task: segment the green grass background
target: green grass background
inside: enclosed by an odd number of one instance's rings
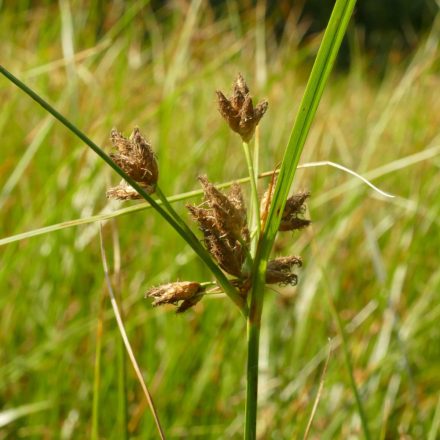
[[[328,302],[331,297],[346,328],[355,376],[374,439],[436,439],[440,431],[440,321],[439,220],[440,114],[439,43],[440,21],[407,59],[391,53],[384,77],[379,79],[370,68],[355,28],[349,34],[353,62],[348,72],[333,72],[300,162],[332,160],[359,172],[396,198],[385,199],[352,177],[330,167],[299,169],[294,188],[313,192],[308,208],[313,227],[297,235],[282,234],[275,247],[276,255],[302,255],[304,262],[298,286],[267,293],[262,330],[259,431],[262,439],[302,438],[308,421],[331,338],[334,347],[310,437],[317,439],[362,438],[360,424],[337,328]],[[215,89],[228,91],[238,71],[245,76],[256,99],[268,98],[270,107],[260,126],[261,171],[279,164],[319,41],[319,35],[298,47],[304,28],[292,14],[280,43],[275,42],[270,22],[264,23],[259,7],[241,15],[232,1],[227,15],[216,20],[206,2],[198,1],[165,10],[166,20],[152,14],[146,1],[134,1],[124,10],[88,2],[59,1],[28,9],[26,3],[0,10],[0,51],[3,64],[46,98],[101,146],[109,148],[109,132],[114,126],[127,134],[138,125],[153,144],[160,160],[160,185],[169,196],[197,188],[196,176],[205,173],[218,183],[247,175],[239,138],[230,132],[216,110]],[[126,364],[127,430],[122,425],[120,382],[120,336],[108,301],[100,255],[98,222],[0,244],[0,438],[74,439],[91,437],[97,340],[101,344],[98,427],[100,439],[157,438],[154,423],[130,364]],[[245,323],[229,300],[215,297],[204,299],[193,311],[177,316],[169,309],[153,309],[143,297],[149,286],[174,280],[207,280],[209,275],[182,240],[149,209],[120,216],[104,225],[104,237],[109,259],[120,265],[119,293],[129,336],[169,438],[242,438],[245,388]],[[5,79],[1,77],[0,239],[68,220],[81,219],[127,206],[105,199],[105,188],[118,182],[117,177],[73,135]],[[174,206],[186,216],[183,202]]]

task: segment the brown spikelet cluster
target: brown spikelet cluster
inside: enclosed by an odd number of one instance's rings
[[[290,285],[295,286],[298,280],[297,275],[292,272],[294,267],[302,267],[302,261],[300,257],[292,256],[287,257],[280,257],[273,260],[269,261],[267,265],[266,276],[266,282],[269,284],[278,284],[282,286]]]
[[[279,227],[279,231],[286,231],[297,230],[302,229],[310,225],[310,220],[299,217],[299,216],[304,214],[306,208],[304,204],[306,200],[310,197],[310,192],[298,192],[287,199]]]
[[[128,139],[124,137],[121,133],[114,129],[111,131],[111,141],[114,148],[118,151],[115,153],[111,153],[110,156],[117,165],[150,194],[154,193],[159,174],[157,162],[153,151],[150,145],[140,132],[136,127]],[[141,198],[141,196],[129,185],[123,180],[118,186],[111,188],[107,191],[107,197],[124,200]]]
[[[149,290],[145,295],[145,297],[154,298],[153,306],[157,306],[165,304],[170,304],[177,305],[177,312],[180,313],[185,311],[201,300],[203,295],[203,288],[198,282],[174,282],[155,287]]]
[[[248,251],[247,247],[249,243],[249,231],[247,225],[247,217],[242,194],[239,184],[233,185],[229,193],[225,195],[220,191],[204,177],[199,177],[204,193],[204,203],[200,206],[186,205],[194,221],[196,221],[204,236],[204,242],[207,249],[223,270],[228,273],[239,278],[242,278],[242,268],[246,255]]]
[[[251,237],[247,222],[247,212],[241,188],[238,184],[233,184],[229,191],[222,192],[210,182],[206,176],[200,176],[199,180],[203,190],[204,197],[201,205],[186,205],[191,217],[197,224],[203,235],[203,242],[208,252],[221,269],[229,275],[229,281],[244,299],[252,287],[253,280],[252,273],[254,261],[251,251]],[[119,132],[112,129],[111,141],[116,151],[110,155],[114,162],[149,194],[155,193],[159,173],[157,161],[151,146],[136,127],[128,139]],[[263,101],[254,107],[248,86],[240,73],[235,81],[231,98],[227,98],[221,91],[217,91],[219,111],[232,130],[240,135],[244,142],[249,142],[253,136],[256,128],[268,107],[267,101]],[[183,312],[197,304],[207,292],[205,286],[213,283],[202,284],[190,281],[180,281],[164,284],[150,289],[144,296],[153,299],[153,306],[169,304],[176,305],[178,313]],[[297,256],[286,256],[268,261],[266,271],[266,283],[284,286],[297,284],[298,277],[294,270],[302,266],[302,259]],[[300,192],[287,199],[278,231],[298,230],[310,225],[310,220],[303,218],[306,200],[310,197],[310,192]],[[260,207],[261,227],[259,232],[264,234],[265,225],[276,183],[276,173],[274,173],[269,188],[261,199]],[[136,190],[123,180],[119,185],[106,191],[108,197],[126,200],[141,198]],[[177,215],[170,206],[165,207],[173,216]],[[258,252],[258,240],[252,248],[252,252]],[[217,284],[212,292],[221,292],[221,287]],[[262,236],[255,231],[257,238]]]
[[[233,86],[233,95],[228,99],[221,91],[217,91],[218,104],[220,113],[227,122],[232,130],[240,135],[243,141],[249,142],[253,135],[256,127],[268,108],[268,101],[263,101],[254,107],[250,93],[247,85],[241,74],[239,74]]]
[[[305,203],[310,196],[310,192],[301,191],[288,198],[285,205],[281,219],[280,225],[278,231],[290,231],[302,229],[310,225],[311,221],[302,217],[306,210]],[[275,187],[275,182],[272,182],[269,188],[263,196],[260,206],[260,214],[262,219],[265,219],[270,205]]]

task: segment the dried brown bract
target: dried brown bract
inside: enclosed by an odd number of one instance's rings
[[[222,116],[228,123],[231,129],[240,135],[243,141],[249,142],[253,135],[256,127],[266,111],[268,107],[268,101],[263,101],[254,108],[247,84],[240,73],[233,86],[233,94],[229,99],[220,91],[216,91],[218,100],[219,111]]]
[[[125,138],[121,133],[114,129],[111,131],[111,142],[118,153],[111,153],[110,156],[116,164],[134,180],[142,186],[148,194],[154,194],[159,173],[157,162],[153,151],[150,145],[140,132],[138,128],[135,128],[132,133],[129,139]],[[122,199],[135,199],[140,197],[134,189],[126,183],[124,181],[116,187],[110,189],[107,193],[107,197]]]
[[[180,301],[177,312],[183,312],[194,305],[201,300],[202,296],[203,288],[198,282],[174,282],[155,287],[149,290],[145,295],[145,297],[154,298],[153,306],[157,306],[165,304],[170,304],[177,305]]]
[[[199,178],[204,191],[204,202],[200,207],[189,205],[187,207],[193,219],[197,222],[200,229],[204,235],[204,242],[207,249],[214,258],[219,264],[221,268],[230,274],[239,277],[241,276],[242,268],[246,255],[246,248],[249,241],[249,232],[247,224],[246,210],[239,185],[234,185],[228,194],[225,194],[220,191],[204,177]]]
[[[292,271],[295,266],[300,267],[302,266],[302,261],[300,257],[294,256],[289,256],[287,257],[280,257],[275,259],[268,262],[266,272],[266,282],[269,284],[291,285],[293,286],[297,284],[297,275],[292,272]]]

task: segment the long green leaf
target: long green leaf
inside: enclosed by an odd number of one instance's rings
[[[252,440],[256,439],[256,422],[258,387],[259,334],[264,295],[266,266],[277,234],[283,211],[309,130],[315,115],[327,80],[333,65],[352,13],[356,0],[337,0],[328,24],[302,99],[285,152],[266,223],[265,229],[262,233],[254,262],[250,308],[250,313],[248,319],[248,345],[246,417],[245,440]],[[368,430],[363,423],[365,435],[368,439]]]

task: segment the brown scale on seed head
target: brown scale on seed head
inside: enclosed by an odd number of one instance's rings
[[[304,204],[306,200],[310,197],[310,192],[299,192],[295,194],[287,199],[286,203],[281,220],[279,231],[286,231],[297,230],[302,229],[310,225],[311,221],[307,219],[300,218],[298,215],[304,214],[306,208]]]
[[[247,84],[240,73],[233,86],[233,95],[229,99],[220,91],[216,91],[218,100],[219,111],[222,116],[228,123],[231,129],[235,132],[239,134],[244,142],[249,142],[253,135],[256,127],[266,111],[268,107],[268,101],[262,101],[254,108]]]
[[[174,282],[155,287],[149,290],[145,295],[145,297],[154,298],[153,306],[157,306],[165,304],[171,304],[175,305],[181,302],[177,309],[178,313],[186,311],[189,308],[193,306],[200,301],[203,295],[203,288],[198,282]]]
[[[223,270],[232,275],[239,277],[241,276],[241,270],[245,259],[246,251],[245,247],[249,241],[249,232],[247,227],[246,210],[239,185],[234,185],[228,194],[225,194],[220,191],[204,177],[200,177],[199,180],[203,188],[204,194],[204,204],[207,208],[187,205],[187,207],[193,219],[197,222],[200,229],[204,235],[204,242],[207,249]]]
[[[299,216],[303,215],[306,209],[305,202],[310,196],[310,192],[298,192],[287,199],[278,231],[289,231],[302,229],[310,225],[312,221],[302,218]],[[260,215],[263,220],[267,215],[275,187],[275,182],[272,182],[269,188],[265,193],[262,198],[260,206]]]
[[[297,284],[297,275],[291,272],[295,266],[300,267],[302,266],[302,261],[300,257],[294,256],[289,256],[287,257],[279,257],[273,260],[269,261],[267,265],[266,276],[266,283],[271,284],[289,285],[293,285],[293,286]]]
[[[115,153],[111,153],[110,156],[115,163],[134,180],[142,186],[148,194],[154,194],[159,172],[158,165],[153,150],[147,140],[143,137],[138,128],[135,128],[132,133],[129,139],[125,138],[121,133],[114,129],[111,131],[111,141],[114,147],[118,151]],[[127,183],[123,182],[116,187],[110,189],[107,193],[107,197],[121,199],[125,200],[130,199],[136,199],[140,198],[139,194],[130,186]]]

